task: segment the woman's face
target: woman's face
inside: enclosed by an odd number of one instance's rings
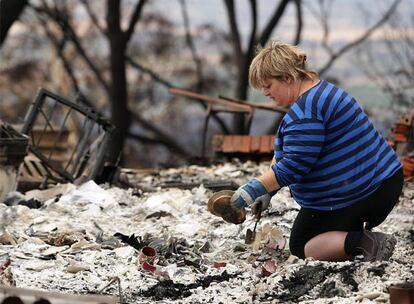
[[[265,96],[269,97],[276,102],[278,106],[286,107],[290,105],[295,102],[295,98],[294,98],[292,81],[286,80],[280,80],[273,78],[264,81],[264,87],[262,88],[262,92]]]

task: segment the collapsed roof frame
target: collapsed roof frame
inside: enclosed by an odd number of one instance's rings
[[[106,152],[114,132],[115,128],[109,121],[88,107],[79,105],[68,100],[41,87],[38,92],[36,97],[26,115],[25,121],[21,132],[30,137],[30,141],[29,150],[41,161],[47,172],[44,177],[43,184],[47,183],[49,178],[57,182],[73,182],[82,176],[89,179],[102,181],[107,158]],[[59,151],[61,147],[64,133],[71,118],[80,121],[79,139],[74,147],[71,151],[69,159],[61,163],[54,161],[54,157]],[[49,153],[45,153],[39,149],[43,134],[49,131],[57,133],[57,137],[50,149]],[[35,136],[33,131],[35,126],[39,126],[39,120],[43,129],[39,136]],[[56,119],[60,120],[60,125],[54,125]]]

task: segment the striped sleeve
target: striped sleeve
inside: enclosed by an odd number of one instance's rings
[[[283,149],[282,156],[278,162],[271,167],[274,172],[278,182],[281,187],[300,182],[311,170],[317,161],[325,142],[325,129],[322,122],[313,118],[308,119],[300,119],[292,121],[288,124],[286,126],[283,131]]]

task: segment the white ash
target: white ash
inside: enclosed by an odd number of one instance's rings
[[[6,255],[12,260],[9,269],[17,287],[22,287],[81,294],[96,293],[109,283],[114,276],[120,278],[123,295],[128,303],[356,303],[389,302],[388,288],[391,284],[414,280],[414,190],[411,184],[406,186],[400,203],[378,230],[395,234],[398,239],[397,247],[390,261],[369,263],[359,261],[336,263],[290,258],[287,247],[275,257],[277,270],[268,277],[261,277],[263,243],[255,252],[251,246],[244,244],[245,229],[254,227],[254,220],[249,216],[247,221],[239,226],[227,223],[207,212],[207,201],[212,192],[201,185],[191,190],[165,189],[158,186],[168,180],[179,180],[185,182],[201,182],[207,180],[231,180],[241,184],[249,178],[259,175],[269,164],[248,162],[244,164],[234,162],[210,167],[193,166],[129,176],[129,181],[152,191],[137,194],[136,190],[102,187],[90,182],[79,187],[67,186],[59,199],[45,196],[44,206],[39,209],[29,209],[24,206],[7,206],[0,204],[0,214],[8,214],[8,221],[0,224],[4,232],[10,233],[17,241],[16,245],[0,245],[0,263]],[[164,249],[173,244],[180,247],[181,253],[174,254],[172,260],[156,259],[157,269],[163,276],[145,272],[137,262],[138,250],[119,242],[112,236],[116,233],[151,238],[153,245]],[[278,229],[288,239],[291,226],[299,208],[290,196],[288,189],[282,189],[272,200],[272,206],[264,216],[258,227],[258,231],[269,225]],[[113,284],[103,292],[117,296],[117,286]],[[302,279],[306,287],[296,294],[289,284],[299,287]],[[165,291],[169,285],[177,288],[176,294],[170,295]],[[214,261],[227,263],[221,268],[213,268]],[[183,265],[183,256],[196,264]],[[154,294],[154,285],[159,287]],[[172,280],[166,282],[166,275]]]

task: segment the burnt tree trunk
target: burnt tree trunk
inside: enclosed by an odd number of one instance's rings
[[[254,50],[257,43],[260,43],[263,47],[269,39],[273,31],[277,26],[281,18],[284,14],[287,6],[292,0],[280,0],[280,1],[270,19],[267,23],[261,34],[257,35],[257,26],[258,22],[257,17],[257,4],[256,0],[250,0],[252,25],[247,45],[245,51],[243,51],[238,25],[236,19],[235,8],[235,4],[234,0],[224,0],[227,12],[230,28],[234,52],[235,63],[238,71],[237,82],[235,95],[238,99],[245,100],[247,99],[249,86],[248,79],[248,73],[250,65],[254,55]],[[245,133],[249,131],[245,129],[245,118],[241,113],[235,116],[233,124],[233,130],[237,133]],[[300,10],[302,1],[296,0],[297,9]],[[300,32],[302,27],[300,25],[297,35],[297,40],[300,40]],[[301,10],[297,16],[299,21],[301,22]]]
[[[250,64],[253,58],[254,51],[254,47],[256,43],[257,16],[257,5],[255,0],[250,0],[251,11],[252,25],[249,41],[247,47],[247,49],[239,62],[238,72],[239,70],[237,85],[236,98],[242,100],[246,100],[248,92],[249,85],[248,76]],[[234,124],[236,130],[240,130],[244,134],[249,133],[249,131],[246,127],[246,123],[245,116],[242,114],[235,115]]]
[[[115,164],[122,148],[130,126],[130,113],[128,109],[127,87],[125,54],[127,42],[127,35],[122,31],[120,23],[120,0],[108,0],[107,5],[107,32],[109,40],[110,50],[110,69],[111,73],[110,90],[110,95],[112,119],[113,124],[116,128],[111,145],[108,151],[108,159],[111,163]]]
[[[28,3],[27,0],[0,0],[0,46],[2,45],[6,37],[9,30],[13,24],[19,17]]]

